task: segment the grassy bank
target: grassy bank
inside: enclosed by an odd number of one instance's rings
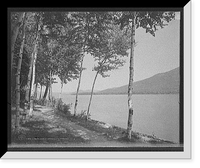
[[[141,134],[143,133],[136,132],[132,132],[132,138],[131,140],[127,139],[126,133],[126,129],[108,124],[109,123],[106,123],[92,119],[86,120],[86,116],[83,113],[76,116],[75,116],[72,114],[67,110],[64,111],[60,110],[55,110],[55,113],[71,121],[72,122],[76,123],[76,124],[95,132],[97,132],[105,136],[108,140],[109,141],[114,141],[112,140],[123,142],[127,142],[134,143],[132,142],[139,143],[143,143],[162,144],[175,144],[174,142],[166,140],[161,139],[153,135]],[[64,106],[66,107],[67,105],[65,104]],[[70,108],[65,108],[68,109]]]

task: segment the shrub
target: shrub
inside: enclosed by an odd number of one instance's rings
[[[34,103],[39,105],[51,107],[55,107],[56,101],[57,100],[53,97],[52,96],[52,101],[44,99],[36,99],[35,98]]]
[[[37,99],[39,100],[34,100],[34,103],[38,105],[45,105],[45,100],[43,99]]]
[[[81,113],[77,115],[77,116],[81,118],[85,118],[86,120],[87,116],[87,110],[81,110]],[[89,113],[89,119],[91,115]]]
[[[69,114],[70,113],[71,115],[70,110],[70,105],[63,104],[62,111],[67,114]]]
[[[55,102],[54,108],[59,111],[65,114],[71,114],[71,104],[66,104],[61,100],[63,99],[56,99]]]
[[[55,104],[55,108],[60,111],[62,110],[62,108],[63,104],[62,99],[57,99]]]

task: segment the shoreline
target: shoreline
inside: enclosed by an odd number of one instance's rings
[[[120,139],[127,142],[130,141],[125,138],[126,129],[118,126],[112,125],[108,123],[102,122],[104,121],[99,121],[94,119],[90,119],[86,121],[84,118],[80,118],[79,116],[74,116],[74,115],[70,113],[70,115],[63,114],[62,112],[58,111],[57,112],[58,114],[69,119],[69,120],[77,123],[88,128],[89,129],[96,131],[100,130],[100,132],[105,132],[105,135],[112,139]],[[144,134],[146,133],[134,132],[132,130],[132,137],[136,138],[138,140],[132,140],[134,141],[138,141],[150,143],[169,144],[179,145],[179,143],[168,140],[161,138],[158,137],[154,135]],[[112,132],[117,132],[116,138],[115,135],[114,136]],[[94,127],[89,127],[92,126]],[[131,139],[130,142],[132,141]],[[96,125],[96,129],[95,127]],[[120,135],[121,133],[121,137]]]
[[[57,147],[68,147],[72,146],[77,147],[112,147],[110,146],[119,147],[153,147],[180,147],[181,144],[170,141],[156,137],[156,136],[145,134],[138,132],[132,132],[132,139],[128,140],[126,137],[126,129],[116,126],[100,121],[92,119],[87,120],[79,116],[75,116],[70,113],[66,114],[51,107],[36,105],[36,109],[40,109],[39,110],[34,111],[34,117],[30,120],[25,123],[22,127],[21,133],[13,134],[14,140],[12,140],[11,148],[14,147],[19,147],[25,145],[25,147],[32,146],[40,144],[39,146],[44,147]],[[55,118],[60,118],[59,124],[55,125],[55,121],[47,119],[45,122],[41,122],[41,117],[37,117],[41,115],[46,115],[46,112],[50,112]],[[64,129],[69,129],[69,134],[63,134],[59,129],[63,127],[62,124],[67,124]],[[49,129],[55,129],[56,131],[48,133]],[[24,139],[18,139],[21,135],[23,133]],[[38,132],[33,129],[39,128]],[[50,127],[44,127],[46,125],[50,125]],[[34,139],[34,137],[38,137],[38,139]],[[50,124],[45,124],[46,121]],[[71,125],[73,129],[71,131]],[[96,136],[96,139],[92,138]],[[86,134],[86,139],[84,138]],[[59,138],[55,138],[58,136]]]
[[[179,94],[179,92],[175,93],[133,93],[133,95],[167,95],[174,94],[172,95],[176,94]],[[127,93],[112,93],[104,94],[106,93],[102,94],[98,93],[93,93],[93,95],[127,95]],[[79,95],[89,95],[92,93],[88,92],[90,93],[79,93]],[[77,95],[75,94],[67,93],[63,93],[63,94],[72,95]]]

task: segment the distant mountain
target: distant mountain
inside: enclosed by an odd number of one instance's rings
[[[79,95],[86,95],[91,94],[91,90],[79,90]],[[73,92],[69,94],[74,95],[77,94],[75,93],[77,92]],[[98,90],[94,90],[94,94],[96,92],[97,94]]]
[[[157,74],[151,77],[140,81],[134,82],[133,87],[133,93],[142,94],[155,94],[174,93],[179,93],[179,85],[180,81],[179,72],[179,68],[180,67],[176,68],[167,72]],[[127,94],[128,90],[128,85],[124,85],[124,86],[113,88],[108,89],[97,92],[94,94]]]
[[[149,78],[139,81],[133,83],[133,93],[140,94],[164,94],[175,93],[179,93],[179,85],[180,81],[179,72],[179,67],[174,69],[163,73],[159,73]],[[127,94],[128,90],[128,85],[123,85],[125,86],[111,88],[100,91],[94,91],[94,94],[98,95],[101,94]],[[89,90],[80,90],[79,93],[81,95],[87,95],[91,94],[91,91]],[[74,92],[70,94],[76,94],[76,92]]]

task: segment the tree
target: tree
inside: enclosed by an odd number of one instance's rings
[[[79,78],[77,88],[75,101],[74,108],[74,116],[75,116],[77,112],[78,98],[79,90],[80,88],[82,73],[84,69],[83,66],[84,55],[86,51],[87,53],[87,46],[89,35],[89,28],[90,30],[89,24],[90,12],[75,12],[70,15],[70,19],[71,19],[74,26],[74,30],[75,43],[77,43],[77,41],[80,45],[81,43],[82,53],[80,61],[80,67]]]
[[[29,12],[28,14],[27,12],[27,28],[28,28],[27,32],[26,41],[27,41],[25,47],[27,50],[29,54],[30,59],[29,64],[28,77],[26,86],[25,103],[31,102],[30,101],[30,94],[31,86],[32,70],[33,69],[32,67],[34,58],[34,54],[33,49],[34,51],[35,42],[37,35],[35,32],[38,31],[34,29],[37,29],[37,25],[36,16],[35,18],[36,13]]]
[[[45,91],[43,96],[42,99],[45,100],[48,93],[49,88],[49,84],[50,76],[49,77],[50,71],[50,67],[49,69],[50,65],[49,66],[50,62],[49,56],[48,49],[46,42],[47,41],[41,41],[38,47],[38,54],[36,62],[36,70],[35,75],[36,73],[35,79],[36,77],[36,82],[40,83],[41,86],[45,86]]]
[[[24,12],[21,12],[17,13],[12,13],[11,18],[11,72],[12,74],[13,60],[14,54],[15,44],[19,31],[19,30],[23,23],[24,14],[25,14]]]
[[[42,99],[45,100],[47,96],[50,86],[50,81],[52,78],[51,73],[56,70],[55,69],[53,65],[52,59],[49,51],[50,51],[46,40],[45,42],[43,41],[41,41],[39,45],[38,46],[38,53],[36,62],[35,75],[35,82],[40,84],[41,86],[45,86],[45,92]],[[41,39],[42,40],[42,37]]]
[[[39,62],[37,61],[40,59],[37,59],[36,64],[36,70],[35,83],[40,85],[40,89],[39,100],[41,100],[42,96],[42,89],[45,84],[45,74],[42,72],[40,70],[38,66]]]
[[[25,99],[27,104],[30,100],[30,87],[31,83],[32,71],[33,57],[34,56],[31,56],[31,60],[29,66],[29,70],[27,83],[26,88],[26,94]]]
[[[22,60],[21,68],[20,77],[20,107],[23,108],[24,104],[26,87],[26,83],[28,75],[28,71],[29,65],[28,67],[29,60],[29,56],[27,51],[24,45]],[[26,39],[25,42],[26,44]],[[26,33],[27,35],[27,32]]]
[[[62,94],[62,90],[63,84],[65,84],[69,82],[73,79],[77,79],[79,76],[80,71],[80,67],[79,63],[81,58],[82,58],[82,53],[80,48],[79,45],[67,45],[66,47],[66,42],[65,44],[61,50],[63,51],[61,53],[60,51],[56,58],[58,62],[57,63],[58,69],[56,74],[57,74],[61,81],[61,92]],[[60,97],[61,99],[61,95],[60,93]]]
[[[44,86],[40,84],[40,93],[39,100],[41,100],[42,94],[42,87]]]
[[[61,52],[61,48],[58,46],[60,39],[66,38],[67,39],[68,38],[68,34],[66,34],[67,26],[66,19],[67,21],[67,12],[42,12],[41,14],[43,25],[42,33],[40,34],[41,38],[41,46],[40,44],[38,55],[39,55],[36,68],[37,75],[39,80],[38,82],[46,86],[45,92],[43,96],[43,100],[47,98],[46,97],[49,90],[49,98],[51,101],[52,97],[52,86],[53,82],[55,83],[53,76],[58,74],[58,64],[59,60],[58,57],[58,53]]]
[[[116,26],[111,25],[112,29],[110,29],[109,33],[105,33],[104,31],[104,34],[101,39],[101,43],[100,43],[98,51],[96,50],[94,54],[95,61],[97,61],[97,65],[95,66],[93,70],[97,72],[96,73],[92,86],[92,88],[89,103],[87,111],[87,119],[89,118],[90,114],[90,107],[92,99],[93,92],[95,84],[97,77],[99,74],[103,77],[109,77],[109,75],[105,73],[108,72],[112,70],[117,69],[122,66],[123,66],[125,62],[123,59],[123,57],[128,55],[127,51],[129,47],[129,45],[126,36],[123,31],[119,31],[121,30]]]
[[[17,68],[16,81],[16,117],[15,128],[18,129],[20,125],[20,110],[19,112],[20,106],[20,77],[21,71],[22,59],[23,53],[26,34],[25,31],[26,23],[25,25],[26,21],[26,14],[24,11],[23,15],[23,19],[22,34],[22,39],[19,55]]]
[[[70,16],[71,23],[75,26],[73,28],[74,32],[73,35],[74,39],[74,43],[77,43],[81,45],[82,51],[82,57],[80,60],[80,74],[77,89],[75,102],[74,109],[74,115],[76,115],[77,106],[78,102],[78,95],[81,82],[82,72],[84,70],[83,65],[84,55],[85,53],[89,53],[92,55],[98,46],[99,41],[102,37],[101,32],[103,31],[107,31],[109,27],[107,26],[111,23],[112,19],[111,15],[107,12],[72,12]]]
[[[39,13],[37,15],[37,29],[35,43],[33,51],[33,56],[32,71],[32,79],[31,86],[30,101],[30,107],[29,116],[31,117],[33,112],[33,108],[34,104],[33,105],[34,97],[34,92],[35,76],[35,68],[37,57],[38,51],[38,47],[40,35],[41,26],[42,22],[41,21],[41,17]]]
[[[80,63],[80,71],[78,83],[76,94],[75,100],[74,111],[74,116],[75,116],[77,111],[78,97],[80,86],[81,80],[83,69],[83,62],[84,56],[82,55]]]
[[[43,100],[45,100],[47,95],[49,86],[49,85],[47,81],[45,91],[43,96]]]
[[[48,15],[47,14],[43,14],[44,17],[43,22],[44,24],[43,29],[45,33],[41,34],[42,40],[38,53],[38,57],[36,67],[36,75],[39,79],[38,83],[46,76],[48,80],[48,88],[46,87],[47,90],[45,91],[44,98],[46,98],[47,93],[49,90],[49,98],[51,101],[52,90],[51,86],[53,81],[50,79],[52,79],[54,75],[59,75],[57,76],[61,79],[61,83],[66,83],[72,79],[78,78],[77,77],[77,75],[79,71],[79,67],[76,62],[79,62],[80,44],[72,44],[71,41],[72,41],[71,34],[71,26],[67,24],[63,26],[63,25],[57,22],[54,26],[52,23],[49,19],[52,18],[56,19],[53,17],[54,13],[48,13],[50,14]],[[63,12],[63,16],[65,16],[64,14]],[[53,15],[50,17],[49,15]]]
[[[138,11],[134,11],[130,12],[128,11],[126,12],[119,12],[115,15],[116,23],[120,25],[121,29],[131,29],[131,36],[130,34],[131,42],[130,63],[129,71],[130,71],[129,75],[128,94],[128,105],[129,111],[127,129],[127,137],[130,141],[131,137],[133,122],[133,115],[132,94],[133,88],[134,74],[134,58],[135,38],[135,33],[137,28],[141,27],[145,29],[146,33],[150,33],[151,35],[155,36],[155,32],[157,31],[159,27],[163,28],[163,27],[168,24],[165,24],[175,18],[175,13],[173,12],[166,12],[148,11],[142,12]]]

